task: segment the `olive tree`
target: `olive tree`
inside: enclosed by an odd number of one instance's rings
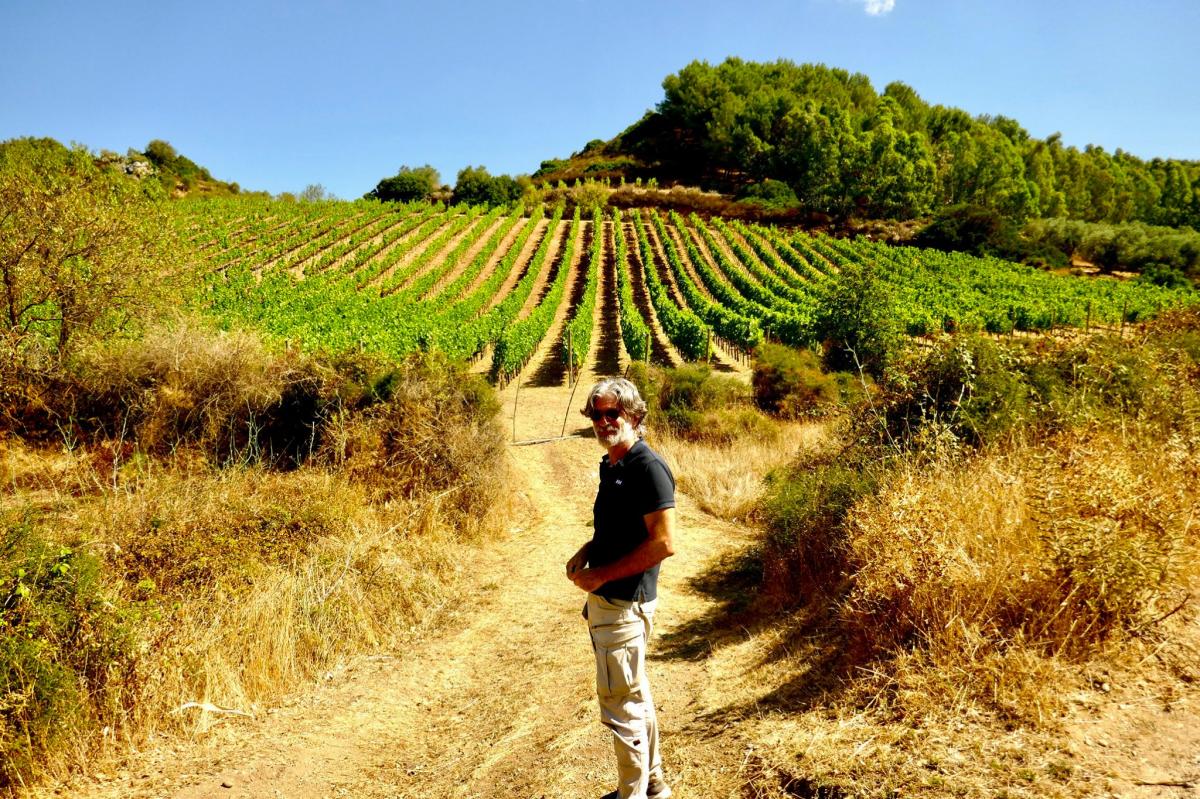
[[[37,350],[63,356],[74,343],[89,333],[110,334],[142,316],[171,286],[165,256],[170,230],[153,195],[158,189],[153,182],[140,183],[117,170],[99,167],[90,153],[82,147],[67,148],[51,139],[19,139],[0,143],[0,337],[9,357]]]

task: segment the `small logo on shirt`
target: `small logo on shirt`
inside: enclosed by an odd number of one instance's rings
[[[623,483],[621,479],[617,479],[616,481],[615,479],[615,485],[619,485],[617,486],[623,485]]]

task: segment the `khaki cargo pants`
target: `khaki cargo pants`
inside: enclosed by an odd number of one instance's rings
[[[661,762],[656,715],[645,668],[646,645],[652,631],[652,620],[657,601],[639,602],[610,601],[594,593],[587,596],[587,618],[596,661],[597,690],[602,723],[612,731],[618,769],[618,794],[621,799],[645,799],[650,775],[657,772],[661,777]]]

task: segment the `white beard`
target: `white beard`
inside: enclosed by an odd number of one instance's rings
[[[608,433],[597,431],[596,436],[597,440],[606,448],[611,448],[622,442],[627,441],[631,444],[636,442],[636,434],[632,427],[624,424]]]
[[[597,440],[606,448],[610,448],[621,442],[622,438],[622,431],[618,429],[606,434],[597,432]]]

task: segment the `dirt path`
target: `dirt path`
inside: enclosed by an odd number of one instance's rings
[[[293,702],[253,719],[230,718],[196,744],[142,753],[119,775],[77,783],[67,795],[95,797],[436,797],[597,797],[613,788],[611,744],[599,722],[593,691],[594,669],[586,629],[579,613],[584,596],[563,577],[563,562],[590,534],[590,515],[601,448],[588,436],[511,449],[516,489],[528,499],[529,515],[505,540],[465,553],[462,601],[451,604],[437,632],[403,650],[363,659],[331,674],[316,688],[300,687]],[[704,719],[723,700],[702,657],[660,653],[652,653],[651,676],[664,734],[666,767],[681,796],[735,795],[744,759],[741,742]],[[690,587],[690,581],[744,539],[745,531],[706,516],[681,494],[679,554],[663,565],[658,639],[705,616],[713,601]],[[527,428],[557,435],[570,397],[569,387],[522,388],[519,408]],[[578,413],[569,414],[568,431],[590,431]],[[516,381],[502,396],[510,414]]]

